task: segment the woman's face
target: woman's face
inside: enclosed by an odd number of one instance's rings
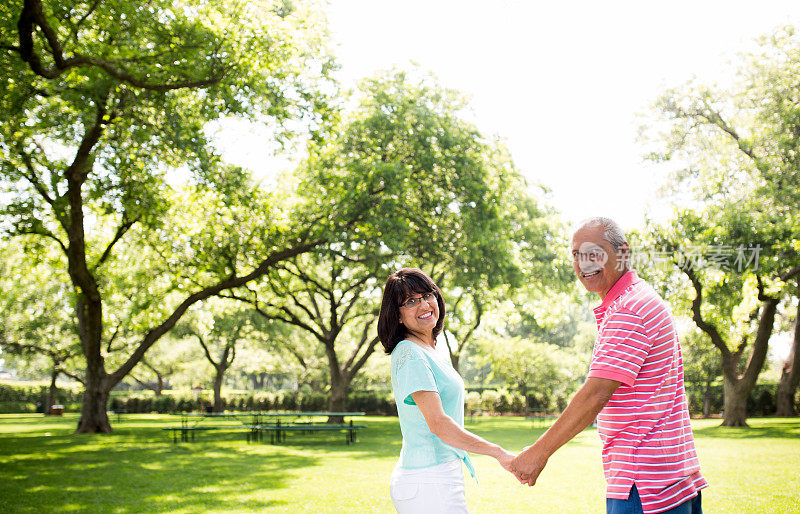
[[[432,333],[439,319],[439,309],[436,292],[423,293],[415,293],[405,299],[403,304],[399,308],[399,317],[400,321],[410,333],[420,333],[427,334]]]

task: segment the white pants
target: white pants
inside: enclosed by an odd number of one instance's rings
[[[439,465],[417,469],[405,469],[397,467],[393,471],[390,482],[390,495],[395,508],[399,514],[463,514],[468,513],[465,495],[464,477],[461,460],[456,460]]]

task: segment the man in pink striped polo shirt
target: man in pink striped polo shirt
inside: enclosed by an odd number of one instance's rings
[[[702,514],[700,490],[708,485],[700,473],[690,424],[683,379],[683,366],[680,346],[671,313],[659,295],[629,268],[629,246],[621,229],[612,219],[598,217],[584,221],[572,237],[573,266],[581,282],[587,290],[598,294],[602,303],[594,309],[598,330],[587,380],[559,418],[535,443],[524,450],[512,464],[512,469],[521,481],[533,486],[551,454],[596,420],[603,445],[602,455],[604,471],[607,482],[606,509],[608,514],[643,513]]]

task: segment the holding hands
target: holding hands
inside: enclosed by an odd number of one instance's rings
[[[495,455],[495,457],[503,468],[509,472],[513,472],[511,468],[511,463],[517,456],[501,447],[498,447],[498,454]]]
[[[523,448],[525,449],[512,461],[510,470],[520,482],[532,486],[535,484],[540,474],[546,466],[548,459],[548,455],[541,451],[534,445]]]
[[[549,457],[533,446],[524,447],[520,454],[516,455],[500,447],[494,456],[503,468],[513,474],[520,483],[532,486],[536,483],[538,477],[546,465]]]

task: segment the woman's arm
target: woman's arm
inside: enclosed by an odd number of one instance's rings
[[[422,413],[431,432],[438,437],[445,443],[456,448],[474,453],[486,455],[496,458],[505,469],[510,471],[510,463],[515,458],[514,454],[495,444],[491,443],[459,426],[453,419],[444,412],[439,394],[432,391],[418,391],[410,394]]]

